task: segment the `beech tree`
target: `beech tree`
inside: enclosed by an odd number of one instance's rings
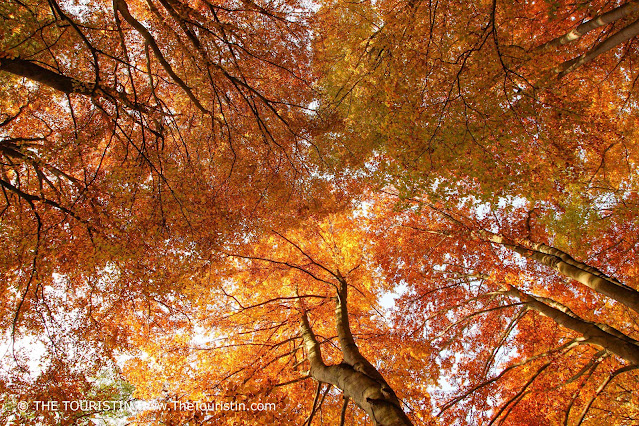
[[[632,410],[632,403],[619,411],[615,401],[635,380],[637,346],[636,333],[636,311],[626,307],[636,294],[634,272],[617,267],[613,272],[633,285],[628,286],[591,265],[611,268],[599,258],[593,258],[590,265],[576,260],[566,252],[532,240],[549,237],[525,208],[504,207],[495,216],[469,216],[467,211],[454,211],[431,205],[418,214],[412,211],[395,220],[393,238],[406,240],[387,261],[390,275],[403,277],[413,291],[401,297],[402,313],[397,319],[417,335],[422,335],[435,347],[433,363],[456,369],[460,391],[443,393],[439,416],[452,424],[465,413],[473,413],[473,423],[505,423],[580,424],[585,420],[619,422]],[[612,378],[622,381],[615,390],[607,389]],[[503,398],[496,404],[489,396],[496,392]],[[637,395],[631,391],[625,395],[631,400]],[[540,409],[546,420],[539,420]],[[594,403],[598,413],[590,412]],[[607,286],[620,289],[618,294]],[[408,263],[414,268],[403,268]],[[478,342],[469,345],[469,339]]]
[[[2,243],[5,250],[2,262],[2,325],[10,348],[6,355],[14,359],[3,382],[7,393],[20,400],[81,400],[101,370],[111,367],[128,345],[137,315],[151,319],[180,296],[180,276],[216,256],[214,249],[275,223],[291,221],[306,211],[340,208],[339,201],[323,204],[326,182],[312,178],[310,163],[301,161],[310,149],[308,104],[313,99],[307,47],[308,29],[303,11],[294,4],[263,6],[240,3],[232,5],[126,2],[64,3],[20,2],[2,4],[2,142]],[[31,340],[43,345],[41,361],[29,359]],[[26,373],[34,362],[42,365],[38,381]],[[68,420],[85,414],[69,412]]]
[[[117,415],[139,424],[517,424],[635,424],[639,415],[637,244],[639,210],[637,181],[636,44],[639,10],[637,1],[541,2],[374,1],[356,2],[122,0],[67,2],[9,1],[0,5],[2,40],[0,46],[0,140],[2,329],[4,333],[3,421],[37,424],[80,424]],[[166,405],[133,413],[117,413],[102,404],[74,409],[63,401],[126,401],[132,399]],[[194,402],[273,403],[278,409],[205,410]],[[37,401],[58,401],[62,410],[38,409]]]

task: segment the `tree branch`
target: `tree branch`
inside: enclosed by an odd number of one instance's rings
[[[558,47],[576,40],[580,38],[584,35],[593,30],[601,27],[623,18],[635,12],[639,7],[639,0],[632,0],[625,4],[591,19],[581,24],[569,32],[561,36],[547,42],[537,47],[535,50],[542,50],[551,47]]]
[[[556,248],[524,239],[513,241],[501,235],[482,230],[473,232],[476,236],[487,241],[504,246],[523,256],[537,261],[556,270],[566,277],[573,279],[585,285],[591,289],[614,300],[639,313],[639,292],[608,276],[599,270],[584,263],[574,259],[568,254]]]
[[[633,364],[639,364],[639,345],[634,341],[630,339],[624,339],[603,330],[592,323],[576,317],[574,317],[558,308],[547,304],[535,297],[525,293],[514,287],[510,286],[510,290],[506,294],[517,298],[526,304],[528,308],[532,309],[553,320],[562,326],[578,333],[584,336],[586,342],[602,347]]]
[[[602,54],[629,40],[639,34],[639,20],[637,20],[612,35],[587,52],[571,60],[565,62],[557,67],[553,70],[560,79],[577,68],[591,61]]]
[[[164,69],[174,82],[178,84],[199,110],[206,114],[210,112],[202,105],[193,92],[179,76],[175,72],[161,51],[155,39],[145,27],[131,15],[125,0],[114,0],[113,2],[114,12],[119,12],[122,16],[144,39],[152,49],[156,57]]]

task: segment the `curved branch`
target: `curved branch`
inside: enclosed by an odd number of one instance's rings
[[[83,82],[73,78],[63,75],[41,66],[31,61],[19,58],[0,58],[0,70],[24,77],[42,84],[67,94],[81,94],[91,96],[95,93],[95,86],[93,83]]]
[[[621,374],[639,368],[639,365],[629,365],[618,369],[611,373],[601,384],[593,396],[586,405],[583,410],[576,424],[577,426],[581,425],[585,417],[596,399],[605,389],[612,381],[616,377]]]
[[[331,384],[340,389],[361,408],[366,412],[376,425],[383,426],[393,426],[412,425],[410,420],[400,407],[398,399],[388,385],[385,386],[368,374],[346,363],[327,366],[323,361],[320,346],[310,326],[306,309],[300,299],[299,304],[301,311],[301,323],[300,328],[310,367],[310,375],[318,381]],[[342,335],[345,330],[337,331]],[[344,337],[340,336],[340,343]]]
[[[156,57],[164,69],[178,86],[183,90],[199,110],[206,114],[210,113],[200,102],[194,94],[192,90],[186,84],[175,72],[161,51],[155,39],[145,27],[131,15],[125,0],[114,0],[113,2],[114,12],[119,12],[122,16],[144,39],[152,49]]]
[[[632,288],[608,276],[599,270],[584,263],[576,260],[566,253],[553,247],[523,239],[516,241],[511,240],[501,235],[482,230],[473,232],[477,236],[486,241],[504,246],[514,251],[524,257],[532,259],[552,268],[569,278],[576,280],[593,290],[614,300],[639,313],[639,292]]]
[[[39,65],[32,61],[20,58],[12,58],[0,57],[0,71],[5,71],[18,76],[24,77],[67,94],[78,94],[90,97],[103,97],[111,101],[120,101],[129,108],[143,112],[148,112],[148,108],[128,99],[126,94],[104,86],[78,80],[64,75]]]
[[[554,69],[554,70],[560,79],[577,68],[591,61],[600,55],[612,49],[638,35],[639,33],[639,19],[638,19],[611,36],[587,52],[571,60],[565,62]]]
[[[639,0],[632,0],[627,3],[614,9],[602,14],[583,23],[567,33],[543,44],[536,48],[536,50],[542,50],[551,47],[558,47],[574,41],[591,31],[623,18],[635,12],[639,7]]]
[[[633,339],[623,339],[600,328],[595,324],[589,322],[565,312],[557,307],[548,305],[534,296],[525,293],[514,287],[510,286],[510,290],[506,294],[517,298],[526,304],[529,309],[532,309],[553,320],[562,326],[578,333],[584,336],[586,342],[602,347],[633,364],[639,364],[639,345]]]
[[[478,390],[495,382],[502,378],[507,373],[515,368],[523,366],[541,358],[549,356],[557,352],[566,351],[562,356],[570,350],[578,345],[578,343],[575,339],[569,341],[557,348],[526,359],[522,361],[507,367],[496,376],[481,383],[467,390],[463,393],[455,397],[442,406],[439,412],[436,416],[439,417],[446,411],[459,402]]]

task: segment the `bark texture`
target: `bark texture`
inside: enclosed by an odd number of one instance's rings
[[[591,61],[600,55],[612,49],[638,35],[639,35],[639,20],[637,20],[620,30],[603,41],[587,52],[571,60],[565,62],[555,69],[555,71],[560,79],[577,68]]]
[[[75,93],[90,96],[94,93],[95,88],[93,84],[80,81],[67,76],[62,75],[28,60],[17,58],[0,58],[0,70],[24,77],[50,87],[61,92],[69,94]]]
[[[76,94],[96,98],[104,98],[115,104],[121,103],[127,107],[136,110],[148,113],[149,109],[145,106],[137,103],[129,98],[127,94],[101,84],[83,81],[61,74],[53,70],[44,67],[32,61],[16,57],[12,58],[0,57],[0,71],[4,71],[17,76],[23,77],[66,94]]]
[[[342,363],[335,365],[326,365],[322,358],[320,346],[311,328],[306,311],[302,305],[301,332],[310,367],[310,375],[316,380],[333,385],[342,390],[345,397],[351,400],[366,412],[376,425],[383,426],[393,426],[412,425],[411,421],[401,408],[401,404],[394,392],[376,368],[360,353],[352,335],[348,319],[347,300],[348,287],[346,281],[338,273],[339,279],[338,294],[336,300],[336,323],[338,336],[344,359]]]
[[[579,39],[586,34],[591,31],[609,24],[625,17],[633,13],[639,9],[639,1],[635,0],[632,0],[627,3],[600,15],[597,16],[581,24],[569,32],[546,43],[545,43],[536,49],[540,50],[551,47],[558,47]]]
[[[556,248],[526,240],[514,241],[499,235],[484,231],[480,233],[480,237],[494,243],[502,245],[511,249],[524,257],[537,261],[556,270],[565,276],[581,283],[600,294],[604,295],[639,313],[639,292],[613,278],[609,277],[599,270],[582,262],[577,261],[568,254]]]
[[[545,316],[550,318],[560,325],[576,332],[582,335],[584,339],[584,343],[590,343],[601,347],[635,365],[639,364],[639,346],[637,341],[625,335],[614,328],[600,325],[583,319],[577,316],[567,308],[560,304],[527,294],[511,286],[505,294],[516,298],[522,301],[528,308],[536,311]]]

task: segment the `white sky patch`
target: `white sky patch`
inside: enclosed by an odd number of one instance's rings
[[[18,364],[19,366],[28,370],[29,378],[34,381],[49,364],[43,360],[43,356],[47,353],[46,345],[34,336],[18,337],[14,341],[9,330],[7,332],[0,347],[0,368],[4,371],[8,371],[14,368]],[[16,361],[15,357],[19,358]]]
[[[395,306],[395,301],[404,294],[408,291],[407,285],[403,283],[398,283],[400,284],[396,285],[393,291],[383,293],[379,299],[379,304],[384,310],[387,315]]]

